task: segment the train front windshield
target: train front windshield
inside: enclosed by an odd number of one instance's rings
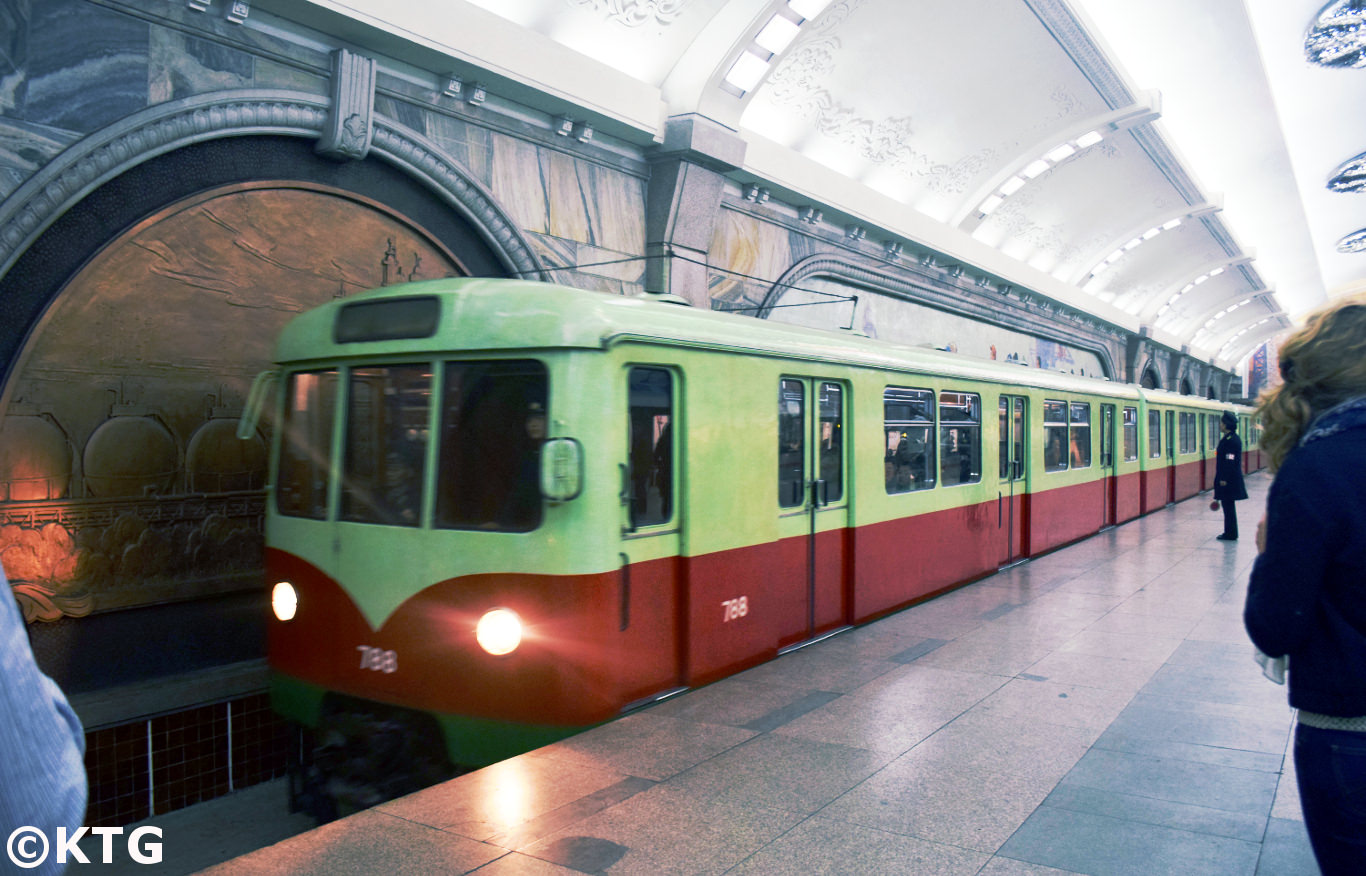
[[[539,452],[546,433],[548,379],[544,365],[531,359],[444,363],[440,367],[437,430],[437,457],[434,473],[427,471],[436,372],[430,363],[399,363],[292,373],[288,380],[275,504],[281,515],[325,519],[335,406],[345,403],[338,513],[343,521],[399,526],[420,526],[426,491],[435,489],[433,525],[437,528],[524,532],[540,526],[542,507],[539,485]]]

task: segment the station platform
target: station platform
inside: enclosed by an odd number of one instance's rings
[[[699,874],[968,874],[1023,876],[1066,873],[1296,876],[1318,873],[1302,823],[1288,747],[1293,723],[1284,688],[1262,677],[1240,619],[1269,476],[1249,477],[1250,500],[1239,504],[1242,541],[1217,541],[1222,522],[1204,494],[880,620],[576,736],[224,862],[205,871],[220,876],[255,874]]]

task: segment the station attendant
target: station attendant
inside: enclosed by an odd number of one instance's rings
[[[1366,873],[1366,361],[1366,296],[1357,296],[1316,315],[1284,344],[1279,355],[1284,382],[1263,395],[1258,409],[1264,429],[1262,446],[1276,475],[1268,493],[1266,518],[1257,535],[1259,554],[1253,566],[1244,613],[1245,626],[1257,649],[1272,658],[1287,657],[1289,705],[1299,710],[1293,749],[1302,809],[1313,851],[1325,876]]]
[[[1216,450],[1216,462],[1214,499],[1221,504],[1224,517],[1224,531],[1216,538],[1226,541],[1238,540],[1238,526],[1235,502],[1249,498],[1243,482],[1241,441],[1237,434],[1237,418],[1232,412],[1226,411],[1221,414],[1220,427],[1223,433]]]

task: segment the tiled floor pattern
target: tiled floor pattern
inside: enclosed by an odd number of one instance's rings
[[[562,742],[396,801],[222,865],[219,874],[293,873],[666,874],[963,874],[1041,876],[1047,874],[1289,876],[1317,874],[1300,818],[1287,749],[1292,720],[1283,688],[1262,678],[1242,629],[1241,608],[1254,545],[1215,541],[1221,521],[1199,498],[1150,515],[873,624],[844,634]],[[1264,475],[1249,479],[1251,500],[1239,506],[1245,529],[1253,533],[1268,482]]]

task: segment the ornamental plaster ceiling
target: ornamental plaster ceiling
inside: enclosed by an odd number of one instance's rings
[[[776,203],[820,207],[827,221],[862,227],[868,239],[936,250],[967,268],[1037,292],[1225,367],[1234,367],[1254,349],[1333,297],[1366,288],[1366,252],[1339,252],[1339,240],[1366,227],[1366,193],[1332,193],[1325,184],[1337,168],[1366,151],[1366,67],[1330,69],[1305,60],[1305,35],[1324,11],[1361,8],[1359,0],[1108,0],[308,0],[258,0],[258,6],[309,23],[344,20],[357,37],[430,69],[439,64],[483,76],[492,91],[594,124],[601,143],[661,141],[669,117],[701,115],[737,132],[746,144],[743,166],[729,174],[738,186],[763,185]]]

